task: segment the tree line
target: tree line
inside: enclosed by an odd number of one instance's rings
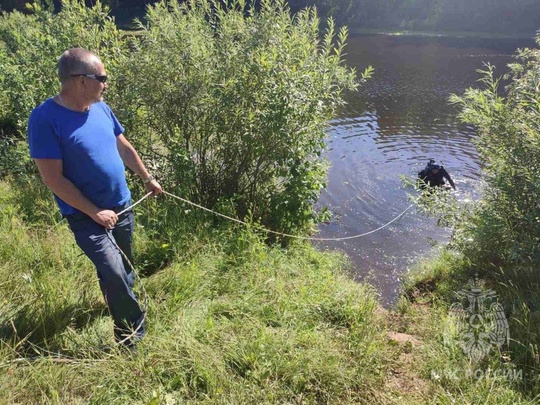
[[[294,14],[307,6],[316,6],[322,18],[333,17],[338,25],[347,25],[353,32],[362,29],[422,30],[433,31],[464,31],[515,34],[524,33],[533,34],[540,26],[540,5],[537,0],[366,0],[288,0],[290,8]],[[103,0],[121,25],[128,25],[136,18],[143,18],[148,5],[155,4],[157,0]],[[14,9],[23,10],[28,0],[0,0],[0,10],[10,11]],[[55,7],[60,8],[62,0],[54,0]],[[92,6],[97,0],[86,0],[87,5]],[[259,0],[252,0],[258,6]]]

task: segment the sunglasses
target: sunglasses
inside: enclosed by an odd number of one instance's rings
[[[72,74],[69,76],[74,77],[82,76],[87,77],[96,80],[102,83],[105,83],[107,80],[107,75],[103,75],[87,74]]]

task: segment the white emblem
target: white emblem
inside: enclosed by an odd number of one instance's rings
[[[509,342],[509,332],[508,323],[502,306],[497,300],[497,295],[495,291],[483,288],[483,282],[475,278],[475,280],[469,280],[469,289],[460,291],[455,294],[460,301],[455,303],[450,308],[455,320],[457,321],[458,343],[463,350],[474,362],[478,362],[488,354],[493,346],[501,347],[504,344]]]

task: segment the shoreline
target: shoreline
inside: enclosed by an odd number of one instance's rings
[[[350,37],[369,35],[383,35],[392,36],[415,37],[444,38],[459,38],[482,39],[493,39],[516,40],[529,40],[534,41],[535,33],[533,33],[529,36],[525,34],[504,34],[480,32],[463,32],[443,31],[439,32],[435,31],[422,31],[374,29],[353,29],[349,26],[350,33]]]

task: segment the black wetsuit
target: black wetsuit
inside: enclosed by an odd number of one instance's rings
[[[438,171],[436,174],[431,171],[435,168],[429,166],[424,169],[418,173],[418,177],[426,184],[432,187],[439,186],[439,187],[445,185],[444,179],[448,180],[449,184],[455,189],[455,185],[453,181],[447,171],[441,166],[438,167]]]

